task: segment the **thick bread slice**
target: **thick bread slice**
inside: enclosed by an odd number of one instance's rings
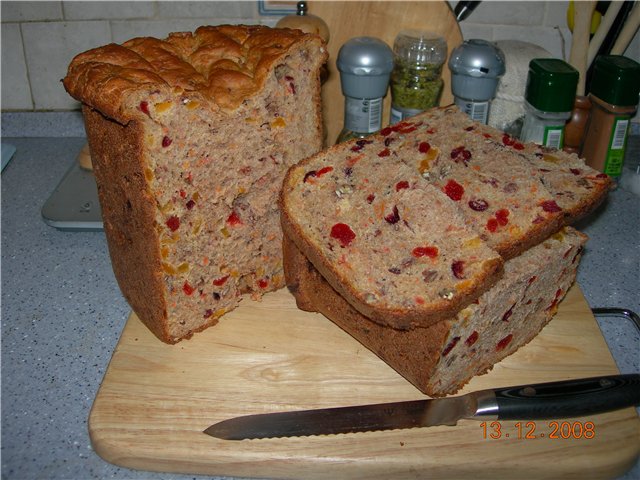
[[[374,156],[355,158],[345,153],[343,146],[337,146],[290,169],[285,180],[282,195],[282,227],[333,287],[360,312],[375,321],[399,328],[408,328],[414,325],[429,325],[450,316],[473,301],[494,283],[502,272],[502,259],[495,251],[491,250],[465,222],[464,218],[449,198],[402,162],[394,162]]]
[[[573,282],[586,236],[568,227],[521,255],[505,263],[505,273],[502,279],[474,303],[459,312],[456,316],[428,327],[401,330],[383,326],[362,315],[336,292],[288,237],[284,237],[284,265],[287,285],[295,297],[299,308],[306,311],[320,312],[350,334],[423,392],[431,396],[440,396],[455,393],[474,376],[490,370],[493,365],[533,339],[555,314],[558,305]]]

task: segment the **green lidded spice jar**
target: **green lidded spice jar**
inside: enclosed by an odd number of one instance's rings
[[[575,102],[576,92],[579,76],[578,70],[562,60],[553,58],[537,58],[530,61],[525,93],[525,115],[520,140],[527,142],[533,142],[547,147],[559,149],[563,148],[565,124],[570,117]]]
[[[394,69],[391,75],[391,86],[392,102],[390,123],[393,124],[428,109],[438,105],[443,88],[442,68],[447,56],[447,45],[445,39],[430,32],[414,30],[403,30],[396,37],[393,48],[394,54]]]

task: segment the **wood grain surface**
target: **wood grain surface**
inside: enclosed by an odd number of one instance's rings
[[[201,432],[212,423],[245,414],[418,399],[424,396],[383,362],[323,316],[297,310],[292,295],[282,289],[257,302],[245,299],[240,308],[225,316],[218,325],[172,347],[158,341],[132,313],[126,325],[94,403],[88,424],[94,450],[108,462],[133,469],[242,477],[319,479],[498,478],[609,478],[621,474],[632,466],[640,450],[640,422],[634,408],[566,421],[594,423],[594,438],[548,438],[552,431],[549,422],[536,422],[535,439],[518,438],[515,422],[502,422],[501,438],[485,438],[479,421],[463,420],[457,426],[299,438],[238,441],[217,440]],[[573,287],[548,326],[529,344],[495,366],[490,373],[473,379],[463,392],[494,387],[618,373],[616,367],[598,327],[578,286]]]
[[[310,13],[318,16],[326,22],[330,30],[328,72],[328,76],[322,88],[324,121],[326,132],[325,145],[333,145],[343,126],[344,108],[344,98],[341,91],[339,73],[336,66],[336,61],[340,47],[351,38],[359,36],[372,36],[384,40],[391,48],[398,32],[403,29],[415,29],[424,30],[438,34],[446,39],[449,53],[462,42],[461,32],[452,10],[446,2],[434,1],[407,2],[401,1],[313,1],[308,3]],[[450,86],[450,71],[445,63],[442,71],[444,86],[440,104],[445,105],[452,103],[453,99]],[[388,124],[391,100],[389,92],[384,100],[383,126]]]

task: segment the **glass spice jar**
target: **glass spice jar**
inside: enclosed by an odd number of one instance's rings
[[[447,44],[444,38],[429,32],[414,30],[403,30],[396,36],[393,49],[394,55],[394,68],[391,75],[391,86],[392,102],[390,123],[393,124],[428,109],[438,105],[443,88],[442,68],[447,56]]]

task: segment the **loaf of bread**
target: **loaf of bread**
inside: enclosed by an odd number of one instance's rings
[[[581,163],[580,169],[574,168],[577,157],[565,168],[573,183],[567,185],[556,180],[561,178],[562,160],[569,156],[558,151],[551,162],[532,145],[524,145],[489,127],[479,125],[455,107],[444,107],[430,110],[364,139],[339,144],[303,161],[291,168],[285,179],[281,195],[282,226],[284,231],[328,282],[359,312],[373,321],[394,327],[427,326],[454,315],[475,300],[499,279],[501,259],[513,258],[541,242],[577,216],[593,208],[605,198],[611,180]],[[541,168],[540,162],[550,163],[555,170]],[[551,192],[546,186],[563,190]]]
[[[164,342],[174,343],[216,323],[218,318],[238,305],[242,294],[251,293],[255,298],[284,285],[280,229],[277,196],[287,168],[321,149],[323,138],[321,118],[319,70],[328,57],[321,38],[294,30],[269,28],[262,26],[199,27],[194,33],[174,33],[166,39],[137,38],[120,45],[113,44],[82,53],[72,60],[63,85],[82,105],[113,268],[121,290],[138,317]]]
[[[489,371],[493,365],[533,339],[555,314],[558,305],[574,281],[579,260],[586,237],[569,226],[519,256],[506,262],[504,277],[476,301],[452,317],[428,327],[419,327],[405,330],[395,329],[372,321],[360,313],[335,291],[298,248],[294,242],[285,235],[284,242],[284,256],[287,285],[295,297],[299,308],[307,311],[320,312],[372,351],[425,394],[432,396],[440,396],[455,393],[474,376]]]

